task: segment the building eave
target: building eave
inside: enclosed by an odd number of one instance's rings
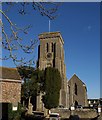
[[[11,82],[22,83],[22,81],[20,80],[8,79],[6,79],[0,78],[0,82]]]

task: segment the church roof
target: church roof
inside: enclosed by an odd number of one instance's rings
[[[75,80],[73,81],[77,80],[76,79],[80,81],[85,88],[87,92],[87,88],[84,82],[81,80],[79,78],[75,73],[70,79],[68,82],[68,84],[72,82],[71,81]]]
[[[72,76],[68,82],[70,82],[72,79],[77,78],[79,80],[80,80],[80,82],[85,86],[86,86],[84,82],[81,80],[79,78],[74,72],[74,75]]]
[[[17,68],[12,68],[4,67],[0,67],[0,78],[4,79],[8,79],[19,80],[21,79],[19,74]]]

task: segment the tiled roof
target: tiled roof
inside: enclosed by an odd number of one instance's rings
[[[17,68],[10,68],[4,67],[0,67],[0,78],[4,79],[8,79],[19,80],[21,79],[19,74],[17,70]]]

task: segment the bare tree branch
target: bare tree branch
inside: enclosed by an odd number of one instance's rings
[[[0,12],[7,21],[7,23],[9,26],[10,31],[11,35],[8,35],[8,33],[5,28],[5,24],[2,23],[2,21],[0,21],[0,24],[2,28],[2,48],[9,52],[8,57],[6,54],[3,59],[2,57],[1,59],[4,60],[12,59],[15,65],[19,65],[22,66],[20,65],[30,64],[28,65],[34,64],[34,57],[27,61],[26,58],[22,57],[19,59],[16,53],[15,55],[13,51],[16,51],[21,49],[23,52],[29,54],[34,53],[34,50],[37,44],[37,42],[38,40],[33,39],[29,40],[29,42],[30,44],[25,45],[23,41],[22,43],[23,39],[22,36],[20,36],[21,33],[25,35],[27,35],[29,30],[32,26],[30,25],[26,26],[22,28],[21,28],[14,24],[6,13],[9,12],[10,9],[16,5],[19,5],[19,9],[18,10],[19,14],[23,15],[27,14],[28,11],[26,9],[28,5],[31,5],[32,7],[32,9],[39,11],[39,12],[42,16],[46,16],[50,19],[52,20],[56,18],[56,15],[55,14],[59,6],[59,4],[53,3],[34,2],[30,3],[28,2],[16,3],[8,2],[10,3],[5,3],[8,5],[7,9],[3,11],[1,9]],[[51,8],[48,7],[51,5]]]

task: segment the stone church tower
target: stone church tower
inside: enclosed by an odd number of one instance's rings
[[[64,50],[63,48],[64,42],[60,32],[45,32],[47,33],[43,33],[39,35],[40,45],[39,44],[38,55],[38,63],[37,67],[41,70],[46,68],[47,67],[54,67],[58,69],[61,75],[62,79],[62,84],[61,88],[60,93],[59,105],[63,105],[64,107],[68,107],[67,96],[67,84],[66,71],[66,67],[64,61]],[[37,110],[43,110],[43,107],[41,99],[41,93],[39,97],[38,95],[37,102]]]

